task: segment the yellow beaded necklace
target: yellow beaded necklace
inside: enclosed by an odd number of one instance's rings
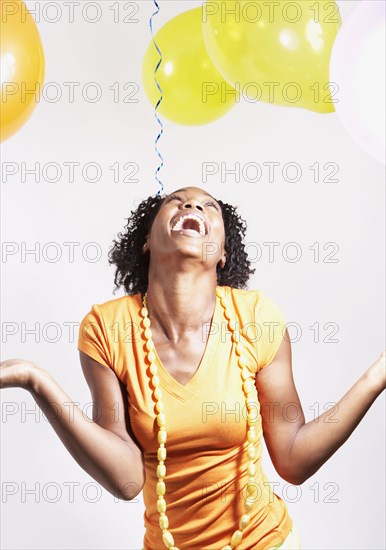
[[[163,541],[166,547],[171,550],[180,550],[174,544],[174,539],[169,529],[169,522],[166,513],[166,502],[164,496],[166,489],[165,481],[166,471],[165,461],[167,454],[165,444],[167,439],[166,420],[162,398],[162,392],[159,386],[158,368],[155,362],[156,358],[154,347],[147,303],[147,291],[143,297],[143,305],[141,309],[142,321],[146,343],[147,359],[150,364],[149,368],[152,375],[151,381],[154,387],[153,394],[156,402],[157,418],[159,429],[157,438],[159,445],[157,453],[158,462],[157,473],[158,480],[156,488],[157,496],[157,510],[160,515],[159,520]],[[238,363],[243,384],[242,385],[246,400],[248,429],[247,434],[248,447],[247,454],[249,460],[248,467],[248,480],[246,485],[247,495],[244,504],[245,513],[241,517],[238,528],[231,537],[229,545],[224,546],[220,550],[233,550],[241,542],[244,530],[247,526],[251,518],[249,514],[256,500],[252,496],[257,488],[255,482],[256,468],[254,461],[256,457],[256,450],[254,443],[258,440],[254,425],[256,418],[252,413],[253,408],[256,412],[256,401],[252,395],[254,385],[250,377],[250,372],[246,366],[246,361],[243,354],[244,348],[242,342],[237,339],[235,333],[235,324],[228,315],[226,301],[216,287],[216,295],[220,300],[229,329],[232,333],[232,341],[237,343],[235,352],[238,356]]]

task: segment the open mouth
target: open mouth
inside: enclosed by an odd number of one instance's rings
[[[206,232],[205,224],[203,220],[199,216],[192,214],[187,214],[187,215],[179,217],[177,221],[172,225],[171,230],[174,231],[183,231],[189,234],[200,236],[205,236]]]

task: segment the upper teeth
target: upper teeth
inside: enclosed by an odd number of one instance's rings
[[[193,214],[189,214],[179,218],[176,223],[172,226],[172,230],[177,231],[177,230],[181,230],[183,225],[184,221],[188,219],[192,219],[197,221],[199,225],[199,231],[201,236],[205,236],[205,225],[203,221],[199,216]]]

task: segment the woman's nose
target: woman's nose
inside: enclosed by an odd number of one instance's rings
[[[183,208],[190,208],[195,207],[199,210],[203,211],[203,208],[200,202],[194,199],[190,199],[192,200],[188,200],[183,204]]]

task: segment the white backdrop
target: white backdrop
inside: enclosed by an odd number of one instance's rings
[[[113,268],[108,266],[107,250],[137,202],[158,190],[154,176],[158,161],[153,144],[158,131],[153,109],[144,95],[141,80],[142,57],[151,37],[148,22],[154,7],[150,0],[138,2],[137,23],[124,23],[124,2],[98,1],[103,15],[97,23],[89,23],[78,10],[72,23],[64,2],[26,2],[35,15],[46,53],[46,83],[54,83],[63,96],[54,102],[52,85],[24,129],[2,145],[2,356],[28,358],[50,372],[67,393],[91,416],[91,397],[81,369],[76,348],[77,324],[93,304],[113,298]],[[161,175],[166,192],[193,184],[236,206],[248,225],[247,240],[256,271],[248,288],[261,288],[278,303],[291,326],[294,376],[307,421],[341,398],[384,349],[384,198],[384,168],[353,143],[334,114],[323,115],[303,110],[243,101],[217,122],[202,127],[183,127],[164,120],[165,132],[159,145],[166,162]],[[2,510],[1,546],[5,549],[142,549],[144,508],[141,495],[135,502],[116,501],[76,464],[27,392],[18,388],[2,390],[1,452]],[[277,483],[273,489],[285,499],[306,549],[385,549],[384,517],[385,511],[385,445],[384,398],[382,394],[343,447],[302,487],[291,487],[275,473],[266,450],[263,459],[268,478]],[[161,13],[154,21],[155,31],[179,12],[201,5],[197,2],[160,0]],[[285,176],[286,163],[298,163],[302,173],[296,184]],[[86,100],[89,82],[96,82],[103,94],[96,103]],[[124,83],[131,83],[134,102],[125,102]],[[340,2],[343,20],[356,2]],[[252,181],[255,172],[246,170],[258,164],[262,170],[261,181]],[[273,181],[269,179],[268,162],[279,162]],[[206,177],[204,163],[211,163],[218,173]],[[69,82],[76,83],[73,101],[69,100]],[[130,166],[139,171],[130,180]],[[277,243],[270,257],[268,243]],[[69,163],[77,163],[72,177]],[[236,175],[226,171],[236,168]]]

